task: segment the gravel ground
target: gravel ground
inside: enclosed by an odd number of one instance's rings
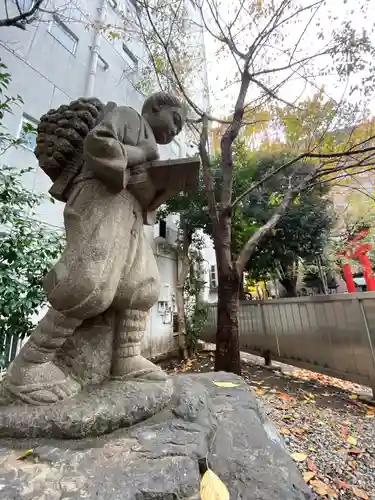
[[[314,492],[316,499],[338,498],[343,500],[352,499],[375,500],[375,429],[374,406],[366,404],[358,398],[358,394],[371,393],[368,388],[309,371],[278,364],[277,369],[273,370],[257,364],[259,360],[246,354],[243,364],[243,376],[273,422],[283,436],[289,450],[304,478]],[[176,361],[165,362],[163,367],[169,372],[212,371],[214,367],[214,352],[201,352],[197,357],[182,364]]]

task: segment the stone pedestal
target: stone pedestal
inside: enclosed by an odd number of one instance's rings
[[[179,375],[157,389],[152,383],[132,382],[107,388],[102,393],[86,391],[78,395],[74,406],[71,400],[45,408],[15,407],[0,409],[0,436],[29,436],[23,439],[9,438],[0,440],[0,499],[46,500],[101,499],[105,500],[180,499],[199,499],[199,460],[207,456],[208,464],[227,486],[233,499],[266,500],[306,500],[312,497],[276,431],[260,409],[257,402],[242,379],[233,375],[221,373]],[[229,381],[239,385],[232,388],[223,388],[215,385],[213,381]],[[60,440],[55,437],[74,437],[91,436],[80,439]],[[161,410],[149,419],[145,420],[156,408]],[[115,431],[110,434],[98,435],[109,431]],[[34,450],[24,456],[26,450]],[[46,438],[31,436],[51,436]]]

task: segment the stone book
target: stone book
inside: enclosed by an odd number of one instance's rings
[[[169,198],[181,192],[193,192],[197,190],[199,181],[199,174],[200,162],[199,158],[180,158],[154,161],[131,169],[131,175],[128,184],[128,188],[141,204],[144,209],[149,212],[153,212]]]

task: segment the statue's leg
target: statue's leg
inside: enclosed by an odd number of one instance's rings
[[[47,277],[45,283],[45,288],[52,307],[36,328],[31,337],[11,365],[5,378],[4,384],[13,395],[26,402],[38,404],[45,404],[64,399],[80,390],[81,385],[62,370],[56,362],[56,354],[66,341],[84,321],[102,314],[110,307],[114,297],[129,248],[129,238],[127,220],[131,214],[132,200],[120,195],[113,195],[98,181],[80,183],[74,190],[64,211],[67,245],[63,254]]]
[[[161,369],[141,355],[141,344],[147,325],[150,309],[158,298],[160,287],[159,274],[155,258],[145,235],[142,220],[133,228],[133,241],[137,250],[131,266],[124,271],[113,305],[117,310],[117,324],[115,332],[114,346],[112,364],[112,376],[125,379],[138,378],[145,378],[151,380],[164,380],[168,377]]]
[[[36,404],[48,404],[72,396],[79,390],[80,386],[75,380],[66,377],[63,371],[55,365],[54,360],[55,353],[73,333],[75,328],[81,324],[81,320],[68,317],[50,308],[38,325],[9,368],[5,380],[5,386],[12,394],[25,403]]]
[[[141,378],[159,381],[166,380],[167,376],[161,369],[145,358],[141,354],[141,344],[148,320],[149,312],[135,309],[126,309],[118,319],[117,328],[115,332],[115,338],[112,365],[112,378],[130,379]]]

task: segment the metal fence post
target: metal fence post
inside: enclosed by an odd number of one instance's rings
[[[357,298],[361,312],[363,318],[365,329],[366,334],[373,363],[374,366],[372,382],[371,387],[373,394],[374,399],[375,397],[375,357],[374,348],[372,344],[371,338],[370,331],[366,314],[366,312],[363,305],[363,301],[359,298]]]

